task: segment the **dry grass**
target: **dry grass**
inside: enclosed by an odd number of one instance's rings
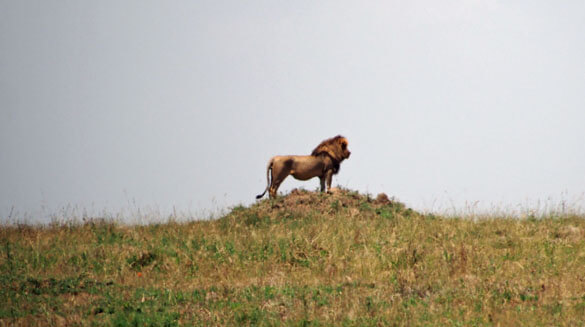
[[[520,219],[501,218],[473,220],[423,215],[404,207],[401,203],[381,198],[375,199],[342,189],[332,196],[298,190],[275,200],[262,201],[248,208],[238,207],[218,220],[136,226],[127,226],[104,221],[41,228],[25,226],[1,227],[0,274],[0,324],[33,325],[326,325],[485,325],[515,326],[584,325],[585,307],[585,220],[578,216]]]

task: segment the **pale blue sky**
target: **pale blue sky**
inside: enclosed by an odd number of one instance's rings
[[[473,0],[423,1],[45,1],[0,1],[0,220],[5,221],[13,207],[14,215],[41,222],[64,206],[114,212],[131,208],[200,212],[250,202],[265,188],[265,162],[274,154],[308,154],[321,140],[341,133],[348,138],[353,156],[343,164],[333,184],[375,194],[383,191],[420,210],[462,208],[469,202],[480,208],[538,205],[538,201],[570,201],[574,207],[584,206],[585,182],[585,1],[495,1]],[[281,192],[300,186],[315,190],[319,181],[300,182],[285,180]]]

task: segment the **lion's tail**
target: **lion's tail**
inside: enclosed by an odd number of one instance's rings
[[[263,193],[256,196],[256,199],[259,199],[263,197],[270,187],[271,183],[270,174],[271,169],[272,171],[273,159],[271,159],[268,164],[267,167],[267,173],[266,171],[267,177],[267,186]]]

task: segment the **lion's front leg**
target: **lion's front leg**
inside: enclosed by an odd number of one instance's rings
[[[332,180],[333,170],[328,170],[325,175],[325,177],[326,178],[322,179],[322,190],[323,192],[325,179],[326,179],[327,189],[327,193],[331,193],[331,186]]]
[[[326,176],[324,175],[319,177],[320,181],[320,190],[321,192],[325,192],[325,188]]]

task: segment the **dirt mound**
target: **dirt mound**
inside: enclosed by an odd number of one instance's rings
[[[311,206],[312,208],[327,207],[338,204],[342,207],[353,207],[357,208],[364,203],[369,203],[375,208],[385,205],[399,204],[397,200],[391,201],[385,193],[380,193],[376,198],[372,198],[369,194],[363,195],[360,194],[356,191],[338,188],[333,188],[331,194],[317,192],[313,192],[302,189],[294,189],[288,194],[282,197],[282,201],[278,201],[275,205],[276,207],[285,206],[289,208],[298,207]]]
[[[332,215],[341,212],[347,212],[352,215],[360,213],[365,213],[380,214],[380,212],[386,212],[399,213],[408,211],[409,214],[415,212],[410,209],[406,209],[405,205],[394,198],[389,197],[385,193],[381,193],[374,197],[368,194],[360,194],[359,192],[341,188],[333,188],[331,194],[329,194],[301,189],[294,189],[288,194],[272,199],[267,199],[257,202],[248,209],[261,216],[280,217],[290,214],[296,215],[305,215],[309,213],[323,215]]]

